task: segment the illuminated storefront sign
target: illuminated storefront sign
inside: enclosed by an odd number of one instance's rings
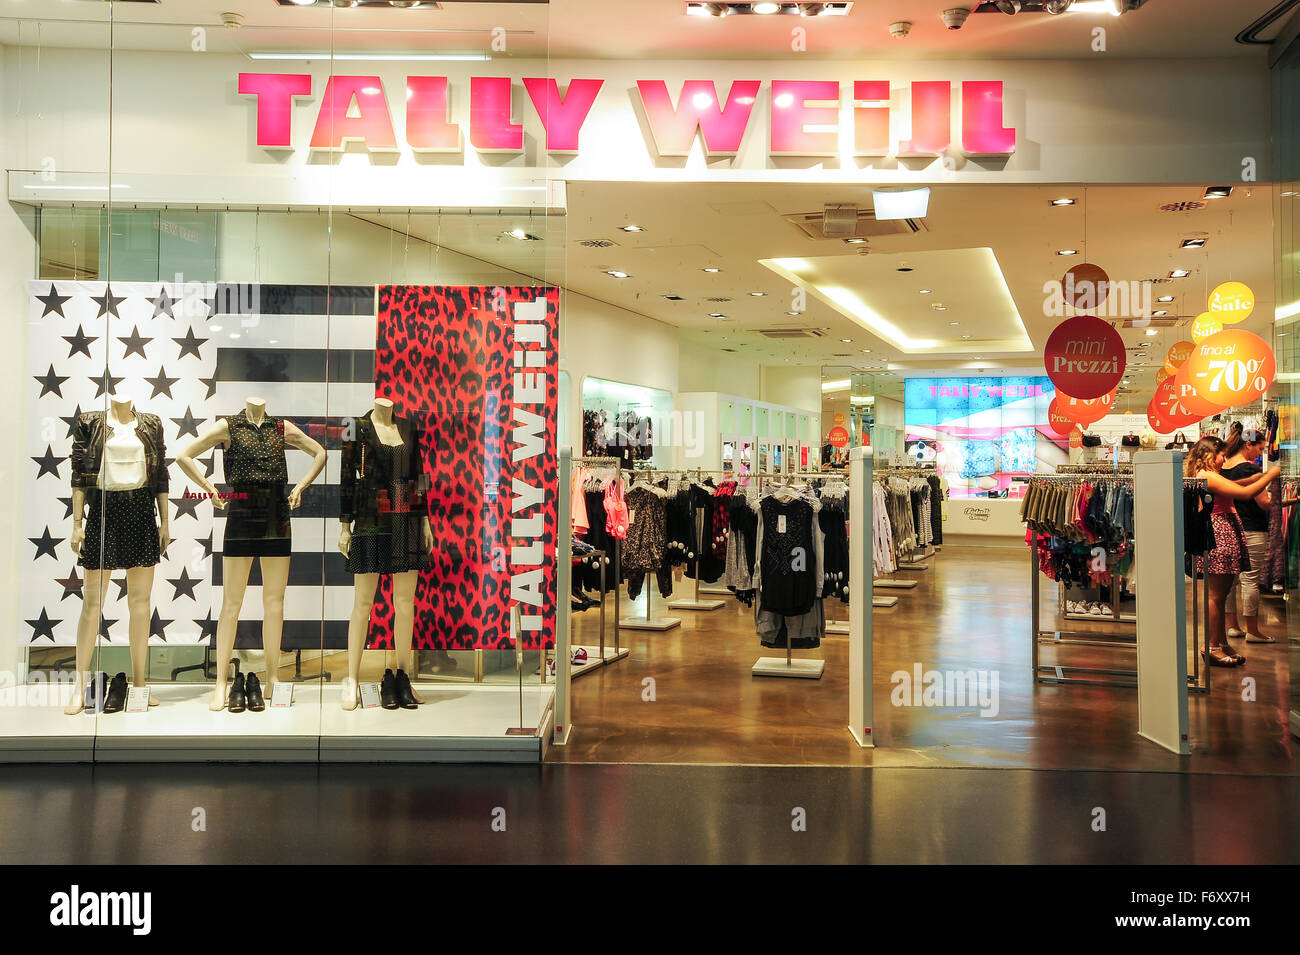
[[[858,80],[847,87],[836,80],[772,80],[768,98],[761,97],[762,81],[736,80],[723,98],[712,80],[686,80],[675,97],[663,80],[639,80],[635,95],[649,133],[647,146],[662,157],[687,157],[698,134],[708,156],[736,156],[748,132],[758,125],[753,115],[760,102],[768,104],[768,154],[775,157],[856,156],[941,156],[952,150],[953,84],[948,81],[918,81],[910,84],[910,138],[893,145],[893,90],[889,80]],[[452,117],[448,76],[407,76],[405,86],[405,145],[416,152],[459,153],[466,139],[477,152],[517,154],[524,151],[524,128],[512,114],[513,80],[507,77],[472,77],[469,81],[469,117]],[[308,144],[312,150],[342,150],[347,142],[358,142],[376,153],[400,149],[391,103],[380,76],[333,75],[327,79]],[[547,152],[572,154],[578,152],[580,135],[605,81],[598,79],[572,79],[562,94],[555,79],[525,78],[521,82],[544,131]],[[254,97],[258,146],[278,150],[295,148],[293,123],[294,101],[314,93],[311,74],[239,73],[238,93]],[[960,150],[966,156],[1008,156],[1015,152],[1016,129],[1003,126],[1003,81],[965,81],[960,84]],[[852,123],[841,125],[841,107],[851,106]]]

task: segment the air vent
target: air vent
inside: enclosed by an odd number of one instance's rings
[[[614,247],[618,244],[610,240],[602,239],[590,239],[586,240],[580,240],[577,244],[586,248],[601,249]]]
[[[1163,203],[1157,206],[1158,211],[1163,212],[1189,212],[1202,210],[1209,204],[1203,200],[1188,200],[1186,201],[1178,201]]]
[[[661,296],[661,297],[669,301],[677,302],[684,301],[684,297],[676,294],[665,294]]]
[[[787,215],[783,217],[797,228],[808,238],[823,241],[834,241],[849,237],[868,238],[904,234],[915,234],[926,230],[923,220],[907,219],[876,221],[873,209],[856,209],[856,229],[837,233],[829,238],[823,232],[825,221],[825,210],[814,212]]]
[[[1170,328],[1186,326],[1190,321],[1190,316],[1160,316],[1147,319],[1129,318],[1118,320],[1112,323],[1115,328]]]
[[[704,300],[711,303],[724,303],[731,302],[733,298],[722,296],[717,296],[715,297],[709,297]]]
[[[776,328],[772,329],[755,329],[757,333],[774,340],[786,340],[804,338],[816,339],[825,337],[825,333],[815,328]]]

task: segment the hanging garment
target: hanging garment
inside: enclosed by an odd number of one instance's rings
[[[613,589],[618,584],[615,578],[613,557],[616,542],[607,529],[607,516],[605,506],[605,491],[588,487],[584,492],[588,529],[584,536],[585,541],[599,551],[603,551],[603,557],[595,557],[582,563],[580,577],[582,589],[594,592]]]
[[[932,542],[940,546],[943,542],[942,527],[942,499],[944,494],[939,477],[935,475],[929,475],[926,479],[930,487],[930,522]]]
[[[573,469],[571,476],[570,497],[571,522],[572,534],[580,536],[585,535],[589,528],[584,488],[590,473],[586,467],[578,466]]]
[[[730,531],[728,541],[724,583],[747,607],[752,605],[755,593],[754,574],[756,557],[755,553],[758,517],[745,495],[733,493],[729,510]]]
[[[624,499],[624,491],[621,478],[617,478],[609,483],[604,493],[604,500],[606,516],[606,529],[611,537],[618,540],[622,540],[627,536],[629,522],[628,509]]]
[[[888,510],[888,495],[883,485],[878,482],[873,482],[872,492],[873,536],[873,570],[878,574],[891,574],[897,569],[896,565],[893,535]]]
[[[1273,493],[1268,513],[1268,532],[1267,557],[1263,571],[1260,576],[1259,586],[1266,593],[1284,593],[1287,578],[1286,541],[1281,493]]]
[[[671,566],[683,564],[693,558],[696,549],[695,536],[695,521],[689,483],[678,483],[670,489],[665,503],[666,509],[666,547],[665,558]]]
[[[824,560],[823,571],[824,584],[821,593],[824,598],[837,597],[844,603],[849,603],[849,548],[846,499],[824,497],[818,516],[818,522],[824,536],[823,551]]]
[[[666,495],[662,490],[645,485],[635,485],[626,495],[626,505],[629,518],[629,527],[622,548],[622,570],[628,582],[628,594],[634,599],[639,596],[642,584],[647,573],[655,573],[661,597],[671,596],[672,586],[671,568],[665,563]]]
[[[762,551],[760,560],[763,571],[760,591],[761,609],[786,616],[798,616],[809,612],[819,595],[815,580],[818,570],[813,537],[813,510],[810,504],[800,499],[784,502],[768,496],[760,503],[760,520],[762,528]]]

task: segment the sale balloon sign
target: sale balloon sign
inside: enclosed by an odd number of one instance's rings
[[[1071,448],[1082,448],[1082,431],[1077,427],[1070,431],[1068,438],[1068,446]]]
[[[1194,342],[1198,343],[1223,330],[1223,323],[1220,318],[1206,311],[1198,316],[1193,323],[1191,329],[1191,336]]]
[[[1188,410],[1175,388],[1175,378],[1169,378],[1158,386],[1148,409],[1148,420],[1158,433],[1169,433],[1180,428],[1188,427],[1200,421],[1206,415]]]
[[[1175,381],[1188,384],[1204,399],[1221,408],[1248,403],[1262,396],[1276,377],[1276,359],[1268,344],[1260,337],[1242,329],[1226,329],[1199,344],[1175,377]]]
[[[845,427],[841,426],[835,426],[830,429],[828,437],[828,442],[833,448],[842,449],[848,446],[849,442],[849,433]]]
[[[1087,311],[1100,309],[1107,297],[1109,289],[1109,279],[1107,273],[1098,266],[1090,263],[1084,263],[1068,269],[1061,281],[1064,300],[1076,310]]]
[[[1169,374],[1173,374],[1184,363],[1195,347],[1195,343],[1191,341],[1179,341],[1169,348],[1165,361],[1165,368]]]
[[[1230,281],[1218,285],[1210,294],[1206,309],[1225,326],[1241,323],[1252,314],[1255,303],[1253,291],[1242,282]]]
[[[1067,436],[1075,426],[1075,419],[1061,410],[1062,397],[1059,391],[1049,407],[1048,414],[1048,425],[1058,436]]]
[[[1049,415],[1053,406],[1061,416],[1083,426],[1087,426],[1099,420],[1110,412],[1118,391],[1118,385],[1111,392],[1098,398],[1088,399],[1078,399],[1065,394],[1058,390],[1052,405],[1049,409]]]
[[[1049,378],[1059,390],[1078,399],[1093,399],[1105,395],[1119,384],[1126,366],[1125,346],[1120,335],[1109,323],[1092,316],[1076,316],[1061,323],[1050,335],[1045,348],[1045,364]]]
[[[1161,367],[1155,374],[1155,381],[1158,386],[1161,383],[1172,374],[1166,367]]]

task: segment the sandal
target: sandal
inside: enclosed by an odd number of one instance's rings
[[[1248,633],[1245,635],[1247,643],[1272,644],[1277,642],[1276,638],[1263,634],[1258,634]]]
[[[1222,647],[1212,647],[1207,653],[1203,652],[1203,656],[1209,665],[1227,668],[1232,668],[1241,665],[1237,658],[1228,654]]]

